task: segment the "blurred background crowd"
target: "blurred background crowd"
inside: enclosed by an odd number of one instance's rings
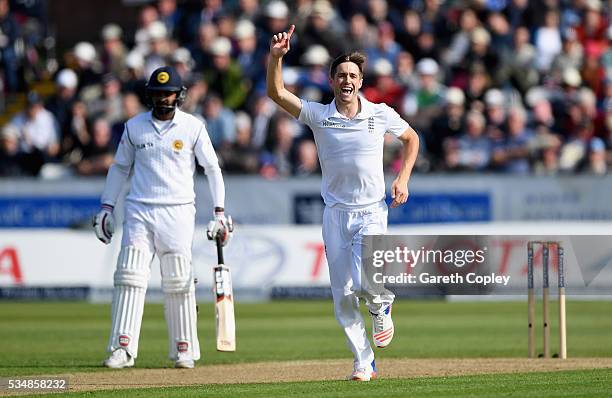
[[[325,103],[334,99],[328,83],[328,63],[342,52],[361,50],[369,57],[361,95],[374,102],[384,102],[393,107],[418,131],[423,146],[415,169],[419,172],[493,172],[527,174],[588,173],[605,174],[612,161],[612,1],[588,0],[487,0],[465,1],[414,0],[222,0],[138,2],[138,25],[124,26],[110,22],[103,26],[96,41],[71,43],[70,48],[54,53],[54,37],[45,17],[45,7],[32,6],[42,2],[0,0],[0,82],[3,93],[0,141],[0,175],[56,177],[66,175],[105,175],[128,118],[144,110],[144,86],[151,72],[161,65],[174,65],[189,91],[182,109],[203,118],[225,173],[261,175],[266,178],[313,175],[320,172],[312,132],[275,106],[265,95],[265,70],[271,35],[296,24],[291,50],[286,57],[283,76],[286,87],[302,98]],[[400,142],[388,136],[384,159],[386,172],[398,172],[401,162]],[[53,88],[44,92],[34,88],[48,80]]]

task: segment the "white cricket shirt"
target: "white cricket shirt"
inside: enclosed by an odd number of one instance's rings
[[[142,203],[171,205],[191,203],[195,202],[194,181],[194,174],[197,160],[204,168],[210,180],[214,175],[220,182],[215,189],[211,186],[215,206],[223,206],[224,194],[221,173],[217,157],[203,122],[191,115],[177,109],[174,117],[167,126],[153,119],[151,112],[141,113],[126,122],[122,138],[115,156],[114,163],[107,177],[107,182],[100,202],[115,205],[122,184],[128,176],[123,172],[130,169],[132,174],[130,189],[126,199]]]
[[[383,156],[384,134],[388,132],[399,137],[409,128],[409,124],[401,118],[397,112],[385,104],[375,104],[360,96],[361,110],[353,119],[349,119],[338,112],[334,101],[327,105],[303,100],[299,120],[309,126],[313,131],[322,171],[322,196],[327,206],[358,207],[375,203],[385,198],[385,186],[383,168]]]

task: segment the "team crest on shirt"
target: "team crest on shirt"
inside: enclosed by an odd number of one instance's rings
[[[172,146],[175,151],[179,151],[182,150],[184,145],[182,140],[174,140]]]

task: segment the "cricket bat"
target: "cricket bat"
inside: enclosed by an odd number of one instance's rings
[[[216,240],[218,263],[214,268],[213,285],[215,304],[216,332],[216,342],[218,351],[232,352],[236,350],[235,325],[234,308],[234,301],[231,277],[230,269],[224,264],[223,249],[221,239],[217,238]]]

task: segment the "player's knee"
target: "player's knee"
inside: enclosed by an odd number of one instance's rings
[[[352,301],[356,296],[354,288],[351,284],[347,284],[343,286],[332,286],[331,289],[332,295],[334,302],[342,302],[347,300]]]
[[[149,268],[151,257],[150,253],[132,246],[127,246],[122,248],[118,258],[117,267],[114,276],[114,286],[126,286],[137,287],[145,289],[147,286],[150,271]]]
[[[332,292],[334,304],[334,313],[337,320],[341,323],[346,320],[347,314],[355,313],[356,308],[358,312],[358,300],[356,296],[352,290],[343,288],[332,288]]]
[[[162,280],[162,288],[165,293],[187,293],[194,290],[194,286],[192,274],[191,263],[185,256],[178,254],[166,254],[161,257],[160,261]]]

